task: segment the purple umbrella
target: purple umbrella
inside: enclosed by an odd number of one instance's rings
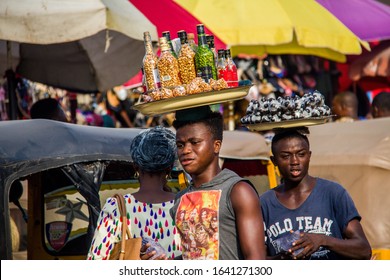
[[[324,7],[340,20],[345,25],[362,40],[371,41],[390,39],[390,6],[378,2],[374,0],[315,0]]]

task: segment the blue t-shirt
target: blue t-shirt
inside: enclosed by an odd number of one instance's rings
[[[288,236],[291,230],[296,231],[312,233],[323,234],[337,238],[344,239],[343,232],[349,222],[353,219],[361,219],[352,199],[345,189],[340,185],[334,182],[319,178],[317,178],[316,184],[308,198],[297,209],[287,209],[277,198],[274,190],[270,190],[262,194],[260,198],[264,222],[266,243],[269,255],[274,256],[280,253],[282,250],[279,239]],[[312,254],[310,259],[343,259],[343,257],[325,247],[320,247],[319,250]]]

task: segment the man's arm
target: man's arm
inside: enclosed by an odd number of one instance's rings
[[[255,190],[248,183],[241,181],[234,186],[231,193],[231,201],[235,213],[238,232],[239,241],[244,258],[248,260],[253,259],[266,259],[266,254],[263,221],[259,198]]]

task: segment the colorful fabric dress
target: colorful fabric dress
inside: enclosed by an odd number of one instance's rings
[[[161,244],[166,251],[169,258],[173,258],[181,255],[180,241],[180,237],[173,220],[168,212],[173,205],[174,200],[161,203],[150,204],[138,201],[133,195],[128,194],[124,196],[125,200],[129,227],[133,237],[149,237]],[[116,198],[108,198],[100,214],[95,232],[88,254],[87,259],[91,260],[102,259],[108,259],[111,251],[115,243],[121,240],[121,226],[119,210],[117,206]]]

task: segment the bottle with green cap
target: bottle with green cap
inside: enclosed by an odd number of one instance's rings
[[[208,74],[202,72],[208,72],[208,67],[212,68],[211,69],[212,74],[212,78],[217,81],[217,74],[215,65],[214,60],[214,55],[212,51],[210,49],[207,43],[206,37],[203,24],[198,24],[197,26],[198,42],[198,49],[195,56],[195,63],[197,74],[197,76],[207,76]]]
[[[208,45],[210,49],[213,53],[214,57],[214,63],[217,70],[217,63],[218,59],[217,52],[215,46],[214,39],[214,35],[210,34],[207,34],[206,36],[206,40]],[[218,78],[218,71],[216,70],[215,69],[217,78]]]

